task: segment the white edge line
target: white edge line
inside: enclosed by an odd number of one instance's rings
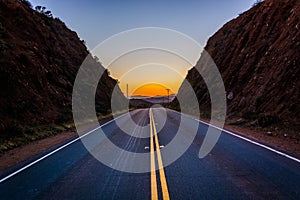
[[[68,146],[84,137],[85,137],[91,133],[116,120],[124,116],[129,113],[126,113],[122,115],[117,117],[116,118],[109,121],[92,130],[91,130],[83,135],[79,137],[78,137],[64,145],[43,156],[40,158],[21,168],[7,176],[1,179],[0,182],[1,183],[10,178],[21,172],[35,164],[50,156],[55,153]]]
[[[290,159],[299,163],[300,163],[300,159],[298,159],[294,157],[280,151],[274,149],[270,147],[263,144],[257,142],[250,139],[234,133],[232,132],[221,128],[205,122],[188,115],[181,113],[177,111],[174,111],[180,114],[185,115],[185,116],[193,119],[201,123],[205,124],[221,131],[234,136],[251,143],[266,149],[280,155]],[[173,111],[175,110],[170,110]]]

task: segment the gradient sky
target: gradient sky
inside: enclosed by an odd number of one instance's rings
[[[59,17],[71,29],[77,32],[80,38],[86,41],[87,46],[91,50],[97,46],[101,42],[115,34],[134,28],[149,27],[159,27],[172,29],[184,33],[197,41],[200,45],[205,46],[207,39],[226,23],[251,7],[255,0],[228,0],[224,1],[216,0],[179,1],[163,0],[144,1],[140,0],[112,0],[108,1],[100,0],[95,1],[89,0],[30,0],[33,6],[42,5],[53,12],[54,17]],[[187,70],[193,66],[185,65],[178,76],[171,70],[165,72],[168,67],[172,67],[172,60],[169,65],[147,65],[142,68],[148,73],[140,73],[131,70],[135,65],[126,64],[131,67],[120,66],[110,69],[112,76],[120,81],[120,87],[125,93],[126,84],[129,83],[129,94],[142,95],[147,95],[146,93],[138,93],[133,91],[140,87],[145,88],[139,91],[147,91],[145,85],[153,83],[164,85],[176,93],[181,82],[187,71]],[[164,78],[170,83],[163,82],[159,80],[149,80],[149,77],[154,77],[160,69],[163,73],[161,74],[169,74]],[[173,73],[174,79],[169,77]],[[152,90],[148,95],[152,95]],[[139,81],[135,80],[137,76]],[[101,59],[101,55],[97,55]],[[156,95],[160,95],[159,91]],[[138,84],[133,82],[139,82]]]

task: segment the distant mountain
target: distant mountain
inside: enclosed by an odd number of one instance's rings
[[[150,103],[153,104],[160,104],[167,103],[173,101],[173,99],[174,99],[176,95],[174,94],[167,96],[160,96],[160,95],[152,97],[146,96],[141,96],[139,95],[135,96],[131,96],[130,98],[131,100],[135,99],[139,99]]]
[[[227,98],[228,110],[228,116],[237,116],[252,120],[261,126],[267,126],[273,123],[282,123],[288,125],[292,128],[300,129],[300,53],[300,0],[266,0],[256,4],[253,8],[227,23],[208,40],[205,50],[209,53],[218,67],[224,81],[226,92],[231,95]],[[187,78],[196,93],[202,111],[210,112],[210,98],[205,83],[195,68],[192,68],[188,73]],[[205,61],[202,55],[196,66],[205,66]],[[182,86],[179,91],[178,95],[185,96],[185,88]]]
[[[136,96],[131,96],[128,98],[133,99],[138,99],[149,98],[149,96],[135,95]]]
[[[169,99],[168,96],[153,96],[155,97],[143,96],[138,95],[136,96],[131,96],[129,101],[131,106],[135,108],[148,108],[154,105],[154,104],[158,104],[165,105],[169,102],[172,102],[175,97],[175,94],[173,94],[169,96]]]
[[[113,89],[118,82],[107,75],[107,71],[90,55],[83,41],[79,39],[76,33],[67,28],[65,24],[57,18],[53,18],[50,11],[44,10],[41,7],[38,12],[30,8],[30,3],[24,0],[0,0],[0,110],[0,131],[1,135],[12,134],[18,132],[15,128],[17,124],[29,126],[36,126],[44,124],[65,122],[72,119],[71,102],[73,84],[78,70],[84,59],[88,57],[90,64],[99,66],[104,72],[99,84],[96,96],[96,106],[97,112],[104,114],[110,112],[110,104],[111,94]],[[117,85],[117,92],[122,99],[124,97]]]

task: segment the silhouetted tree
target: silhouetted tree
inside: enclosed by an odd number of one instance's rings
[[[254,4],[251,6],[253,7],[262,3],[264,0],[256,0]]]
[[[36,5],[35,10],[41,13],[50,18],[53,18],[53,16],[50,10],[46,10],[46,7],[42,6],[37,6]]]
[[[27,0],[19,0],[19,1],[30,8],[32,8],[32,4]]]

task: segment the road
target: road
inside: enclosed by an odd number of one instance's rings
[[[110,159],[114,161],[114,166],[134,170],[136,166],[147,166],[148,172],[134,173],[116,170],[103,164],[91,155],[80,140],[72,141],[54,152],[50,151],[50,155],[41,155],[40,159],[33,163],[16,173],[10,176],[6,174],[1,176],[0,193],[0,199],[181,199],[300,199],[300,161],[294,160],[223,131],[214,149],[204,159],[199,159],[198,154],[209,125],[174,111],[159,108],[155,109],[139,109],[120,117],[114,121],[110,121],[101,127],[109,140],[123,150],[117,155],[110,155]],[[184,137],[190,137],[190,124],[180,124],[180,119],[199,125],[196,136],[184,154],[174,162],[163,168],[156,170],[159,166],[165,165],[169,158],[164,151],[176,136],[178,129]],[[123,156],[124,152],[144,153],[148,156],[143,163],[132,162],[129,157]],[[131,117],[138,125],[133,130],[131,134],[126,134],[118,125],[116,121],[126,125]],[[106,140],[96,142],[95,148],[110,149]],[[96,129],[85,136],[86,140],[94,140],[100,129]],[[178,144],[174,152],[182,147]],[[179,125],[184,128],[179,129]]]

